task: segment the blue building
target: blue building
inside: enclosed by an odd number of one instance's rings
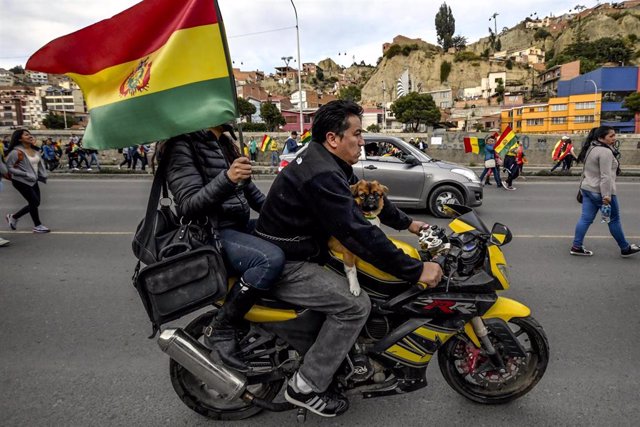
[[[603,67],[566,81],[559,81],[558,86],[558,97],[564,97],[575,95],[601,93],[602,97],[601,109],[599,124],[613,127],[617,133],[633,133],[640,132],[638,118],[633,113],[622,107],[623,99],[631,93],[640,91],[639,66],[626,66],[624,67]]]

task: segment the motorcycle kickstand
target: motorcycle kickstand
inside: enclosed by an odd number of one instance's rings
[[[305,408],[298,408],[297,411],[296,419],[299,424],[306,422],[308,410]]]

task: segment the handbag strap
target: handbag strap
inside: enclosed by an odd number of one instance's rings
[[[160,193],[162,189],[163,198],[168,198],[168,192],[165,173],[167,168],[169,149],[170,151],[171,143],[166,146],[165,152],[160,161],[153,180],[142,230],[141,231],[141,235],[148,235],[148,234],[153,226],[153,216],[157,208],[160,197]]]

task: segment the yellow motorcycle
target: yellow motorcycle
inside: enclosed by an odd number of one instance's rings
[[[454,218],[449,225],[452,234],[434,226],[423,232],[419,239],[420,249],[400,241],[393,241],[398,247],[414,258],[439,262],[443,266],[444,278],[437,287],[429,289],[404,282],[363,261],[357,265],[360,284],[367,291],[372,303],[371,315],[352,350],[335,377],[334,388],[348,395],[372,398],[411,392],[427,386],[426,369],[436,351],[440,369],[448,384],[461,395],[477,403],[496,404],[509,402],[529,392],[543,376],[549,360],[548,340],[542,328],[522,303],[496,295],[510,286],[506,260],[501,248],[512,240],[512,234],[506,226],[496,223],[490,231],[471,208],[457,205],[445,205],[445,210]],[[183,402],[194,411],[211,418],[227,420],[248,418],[263,410],[282,411],[295,409],[290,403],[273,401],[285,382],[299,367],[306,351],[313,344],[324,315],[274,300],[264,299],[247,314],[240,344],[243,358],[249,368],[246,372],[234,371],[213,360],[201,342],[203,330],[210,322],[216,310],[199,316],[183,329],[165,329],[158,340],[160,347],[171,356],[170,373],[173,387]],[[340,253],[334,253],[327,267],[344,274]],[[298,409],[298,417],[305,418],[305,410]]]

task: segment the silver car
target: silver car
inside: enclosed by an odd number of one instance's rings
[[[357,177],[367,180],[376,180],[389,188],[388,198],[401,208],[428,209],[435,217],[446,217],[441,206],[445,203],[462,204],[471,207],[481,206],[483,197],[483,188],[478,177],[473,170],[453,163],[433,159],[412,145],[398,138],[385,135],[364,134],[365,144],[362,148],[359,162],[352,166]],[[297,155],[304,150],[305,146],[293,154],[284,154],[280,156],[280,170],[294,160]]]

